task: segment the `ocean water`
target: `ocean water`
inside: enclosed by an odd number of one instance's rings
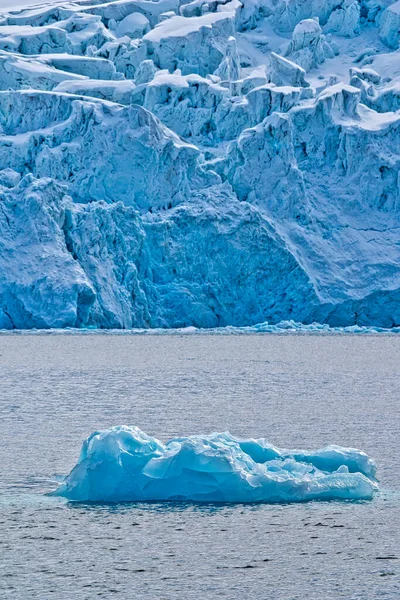
[[[400,478],[399,437],[400,337],[381,335],[137,335],[12,335],[0,335],[0,413],[1,419],[0,470],[0,600],[78,600],[100,598],[166,600],[214,599],[333,600],[400,599]],[[362,448],[378,462],[381,493],[370,503],[312,503],[297,505],[113,505],[72,504],[46,495],[76,462],[82,440],[93,430],[123,423],[134,424],[163,440],[171,436],[227,430],[240,436],[266,437],[277,446],[315,448],[331,443]]]

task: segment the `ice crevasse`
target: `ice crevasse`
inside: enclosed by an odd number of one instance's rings
[[[237,0],[208,2],[176,0],[69,0],[0,14],[0,328],[210,328],[293,321],[304,324],[321,323],[334,327],[362,326],[392,329],[400,325],[400,70],[399,3],[388,0]]]
[[[263,439],[239,439],[227,433],[215,433],[208,436],[196,435],[172,439],[164,443],[146,434],[137,427],[119,426],[92,433],[83,444],[78,462],[53,495],[62,496],[72,501],[115,502],[131,501],[146,502],[182,501],[236,503],[283,503],[316,500],[369,500],[378,489],[375,464],[363,451],[335,446],[329,446],[316,452],[278,449]]]

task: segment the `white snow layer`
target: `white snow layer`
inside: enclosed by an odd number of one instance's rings
[[[123,328],[208,328],[292,321],[307,324],[319,322],[330,326],[392,328],[400,325],[400,3],[387,0],[226,0],[181,2],[177,0],[82,0],[49,3],[0,13],[0,329],[80,327]]]

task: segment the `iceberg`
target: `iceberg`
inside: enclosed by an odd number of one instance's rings
[[[278,449],[263,439],[239,439],[228,433],[214,433],[208,436],[198,435],[174,438],[164,443],[146,434],[137,427],[117,426],[104,431],[95,431],[84,441],[77,464],[52,495],[61,496],[73,501],[86,502],[171,502],[274,503],[304,502],[314,500],[370,500],[378,489],[375,463],[362,451],[332,445],[315,452]]]

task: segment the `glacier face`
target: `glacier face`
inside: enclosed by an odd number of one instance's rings
[[[53,494],[75,501],[119,502],[124,501],[165,501],[286,503],[314,500],[369,500],[378,489],[375,478],[376,465],[366,454],[358,450],[331,445],[318,451],[282,450],[270,444],[264,439],[238,439],[227,433],[215,433],[208,436],[193,436],[171,439],[164,444],[135,427],[118,426],[107,430],[94,432],[83,443],[78,463]]]
[[[400,72],[399,3],[388,0],[228,0],[202,1],[152,0],[66,1],[0,13],[0,329],[65,327],[160,328],[242,326],[285,321],[392,328],[400,324]]]

